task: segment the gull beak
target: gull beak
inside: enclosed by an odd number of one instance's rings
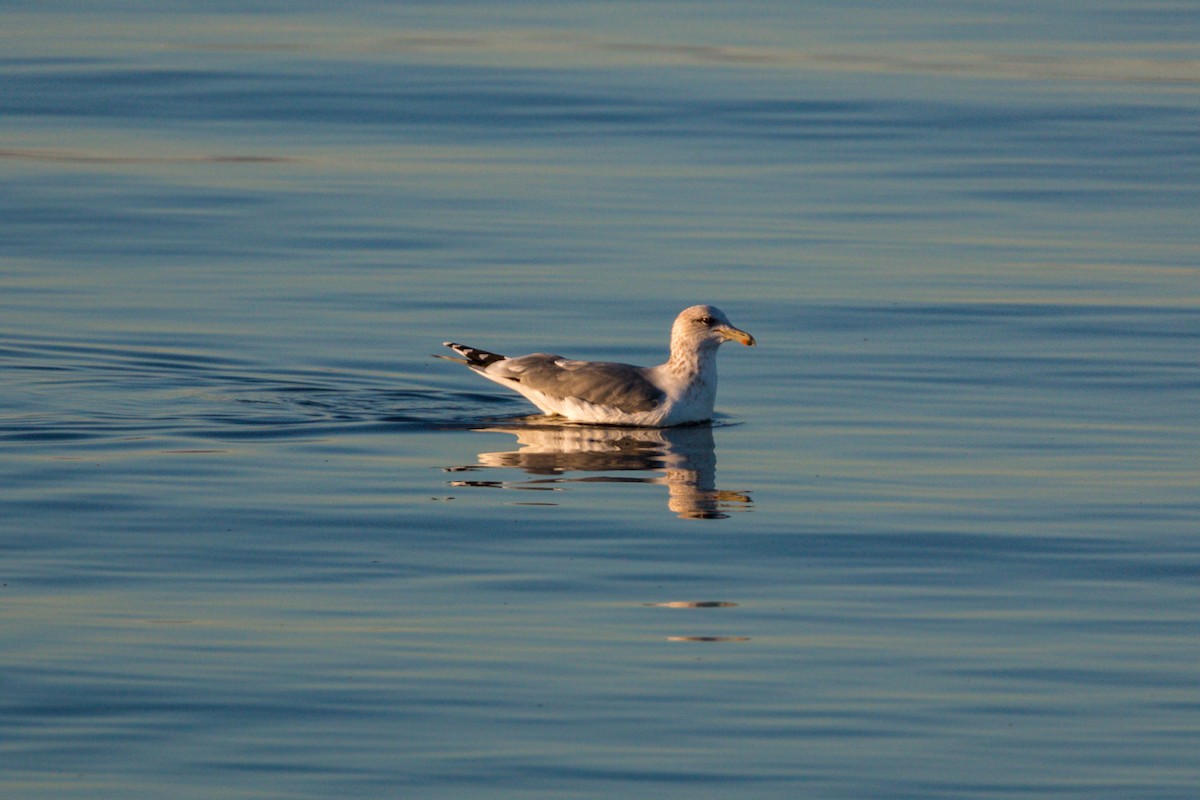
[[[753,346],[757,343],[755,339],[751,334],[731,326],[720,326],[713,329],[723,336],[727,340],[735,340],[746,346]]]

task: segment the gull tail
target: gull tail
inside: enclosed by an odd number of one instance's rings
[[[444,342],[443,345],[451,349],[463,358],[458,358],[450,356],[437,355],[433,357],[464,364],[474,369],[484,369],[495,362],[505,360],[506,356],[452,342]]]

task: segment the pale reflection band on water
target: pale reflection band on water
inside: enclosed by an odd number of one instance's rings
[[[753,505],[747,492],[716,489],[716,458],[712,428],[709,424],[663,429],[607,427],[549,423],[546,416],[532,416],[504,425],[475,429],[482,432],[511,434],[517,438],[518,450],[479,453],[477,465],[445,468],[455,472],[489,468],[519,469],[538,478],[519,481],[457,480],[450,483],[456,487],[481,487],[523,489],[554,488],[563,483],[598,482],[641,483],[667,486],[669,510],[686,519],[725,519],[732,511],[750,511]],[[600,474],[566,478],[570,472],[599,473],[618,472],[656,473],[643,477],[617,476]]]

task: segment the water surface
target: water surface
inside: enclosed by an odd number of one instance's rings
[[[0,177],[0,668],[0,794],[25,798],[290,797],[1191,798],[1200,779],[1200,577],[1198,448],[1200,65],[1189,3],[944,4],[499,3],[212,6],[18,3],[0,13]],[[648,365],[664,358],[670,319],[694,302],[716,302],[761,345],[724,351],[715,424],[666,432],[561,426],[462,369],[429,358],[446,338],[513,354],[539,350]]]

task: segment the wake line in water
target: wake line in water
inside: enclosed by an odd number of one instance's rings
[[[121,409],[112,410],[96,405],[6,415],[0,422],[0,442],[96,442],[178,436],[213,441],[278,439],[363,431],[431,430],[451,428],[472,428],[505,416],[497,410],[512,411],[516,403],[505,398],[426,390],[345,390],[266,383],[258,386],[190,391],[178,388],[167,398],[160,392],[149,391],[124,395]]]
[[[41,340],[0,335],[0,366],[5,382],[5,408],[0,415],[0,443],[97,443],[178,436],[211,441],[308,437],[346,430],[405,430],[473,427],[501,417],[520,415],[527,409],[518,400],[496,395],[425,388],[394,388],[405,381],[383,375],[298,369],[285,371],[193,350]]]

